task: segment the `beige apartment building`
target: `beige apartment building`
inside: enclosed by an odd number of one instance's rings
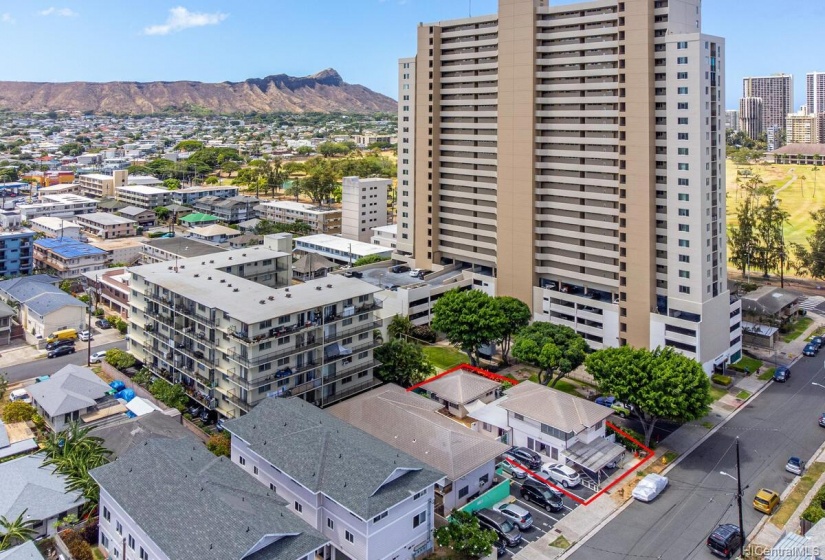
[[[791,113],[787,115],[787,123],[786,136],[787,144],[815,144],[820,143],[820,132],[819,128],[820,122],[819,115],[809,113],[807,108],[804,104],[797,113]]]
[[[79,190],[82,195],[97,198],[102,198],[115,197],[115,187],[126,186],[128,178],[128,170],[116,170],[111,175],[94,173],[92,174],[79,175],[76,179],[79,186]]]
[[[264,203],[254,207],[259,217],[273,222],[287,224],[301,221],[310,225],[313,234],[326,234],[335,235],[341,233],[342,221],[342,212],[340,208],[323,207],[299,202],[282,200]]]
[[[96,212],[77,216],[73,219],[82,229],[85,232],[104,240],[126,237],[131,237],[136,235],[137,221],[110,213],[102,212]]]
[[[380,384],[374,377],[373,349],[379,344],[373,333],[379,326],[374,313],[378,306],[372,295],[380,289],[358,279],[334,276],[298,285],[291,285],[291,254],[262,246],[130,268],[130,351],[158,375],[184,385],[191,397],[226,417],[238,417],[266,397],[295,395],[322,407]]]
[[[387,199],[388,190],[391,185],[391,180],[382,178],[360,178],[356,176],[342,178],[342,216],[341,235],[345,238],[369,243],[372,235],[372,228],[384,226],[388,224]]]
[[[595,348],[625,345],[645,347],[671,346],[701,362],[707,371],[741,354],[737,301],[731,304],[726,275],[724,132],[724,39],[701,33],[701,0],[608,0],[556,6],[544,0],[499,0],[498,14],[419,25],[417,56],[399,62],[399,252],[410,251],[418,268],[460,265],[472,273],[474,285],[489,285],[496,294],[514,296],[530,304],[535,318],[571,326]],[[405,239],[405,222],[410,225],[411,239]]]

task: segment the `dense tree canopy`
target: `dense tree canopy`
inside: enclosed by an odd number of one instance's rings
[[[711,401],[709,379],[698,362],[676,352],[671,348],[658,348],[652,351],[624,346],[599,350],[586,358],[586,369],[597,381],[602,392],[615,396],[619,400],[632,406],[642,425],[645,437],[645,445],[649,445],[653,429],[658,421],[664,419],[681,422],[697,420],[707,414]]]
[[[815,278],[825,278],[825,209],[820,209],[810,213],[813,225],[813,231],[806,239],[807,245],[797,244],[793,244],[793,251],[796,259],[795,266],[798,273],[806,273]]]
[[[428,361],[419,344],[400,338],[393,338],[375,350],[375,359],[382,363],[377,372],[378,376],[385,381],[396,383],[404,387],[408,387],[426,379],[435,374],[435,369]]]
[[[503,315],[506,322],[505,327],[502,333],[501,344],[502,360],[505,364],[510,362],[508,359],[513,337],[522,329],[529,324],[531,317],[531,313],[529,307],[523,302],[516,298],[508,296],[497,296],[495,299],[500,311]]]
[[[494,544],[498,539],[497,533],[491,530],[482,528],[479,523],[478,518],[471,513],[457,509],[451,515],[449,524],[440,528],[435,531],[435,538],[439,546],[452,549],[457,553],[465,557],[478,558],[490,555]]]
[[[517,359],[540,368],[539,381],[546,385],[555,386],[558,381],[571,371],[583,363],[589,349],[585,340],[570,327],[544,322],[535,322],[519,331],[515,338],[512,352]]]
[[[479,361],[479,350],[482,346],[502,340],[508,328],[508,323],[498,304],[496,299],[479,290],[464,290],[454,289],[445,293],[433,306],[433,317],[432,326],[436,331],[443,332],[451,343],[467,353],[472,365],[478,366]]]

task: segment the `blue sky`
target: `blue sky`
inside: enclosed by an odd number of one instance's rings
[[[396,98],[397,58],[414,54],[417,23],[467,16],[471,0],[162,0],[0,0],[0,80],[62,81],[163,80],[237,81],[279,73],[304,76],[333,66],[347,82],[361,84]],[[825,0],[704,0],[703,30],[727,39],[727,108],[737,106],[743,76],[784,72],[794,74],[795,107],[804,102],[804,74],[809,71],[825,71],[821,34],[825,31]],[[495,12],[497,0],[472,0],[473,15]]]

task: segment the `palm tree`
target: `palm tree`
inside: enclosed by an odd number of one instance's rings
[[[813,172],[814,176],[814,199],[816,195],[816,191],[817,183],[816,178],[817,172],[819,168],[817,165],[819,157],[820,156],[815,156],[815,161],[814,165],[811,170]]]
[[[27,509],[25,509],[14,520],[10,521],[4,516],[0,516],[0,531],[2,534],[2,539],[0,539],[0,551],[5,550],[34,538],[38,532],[32,528],[36,520],[24,519]]]
[[[800,180],[801,194],[803,198],[804,196],[804,181],[807,179],[805,175],[804,174],[800,176]]]

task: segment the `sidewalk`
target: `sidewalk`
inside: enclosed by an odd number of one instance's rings
[[[558,522],[552,530],[514,556],[518,560],[543,560],[569,557],[592,535],[625,509],[633,500],[623,496],[622,488],[628,484],[622,484],[604,494],[588,506],[579,506]],[[650,465],[660,461],[665,452],[672,451],[678,454],[678,458],[663,469],[661,474],[665,474],[715,432],[742,407],[744,403],[753,398],[766,388],[771,381],[760,381],[756,372],[752,375],[738,378],[725,396],[712,404],[708,415],[698,421],[683,425],[661,442]],[[814,321],[805,332],[794,341],[787,343],[781,341],[776,344],[776,355],[780,363],[789,364],[800,356],[809,336],[820,326],[825,325],[825,318],[811,314]],[[765,361],[765,367],[772,367],[774,352],[751,352]],[[550,547],[561,535],[573,546],[565,550]],[[743,390],[751,394],[747,400],[737,399],[735,395]],[[794,522],[793,516],[787,527]],[[816,484],[812,492],[820,486]],[[764,536],[769,540],[767,531]],[[775,544],[776,540],[768,544]]]
[[[22,340],[17,340],[15,345],[4,348],[0,346],[0,372],[5,368],[46,358],[47,353],[45,349],[39,350],[36,346],[27,344]],[[92,346],[93,350],[97,346],[123,340],[123,336],[115,329],[108,329],[94,334],[92,341]],[[76,344],[77,351],[85,350],[86,346],[85,342],[78,341]]]

